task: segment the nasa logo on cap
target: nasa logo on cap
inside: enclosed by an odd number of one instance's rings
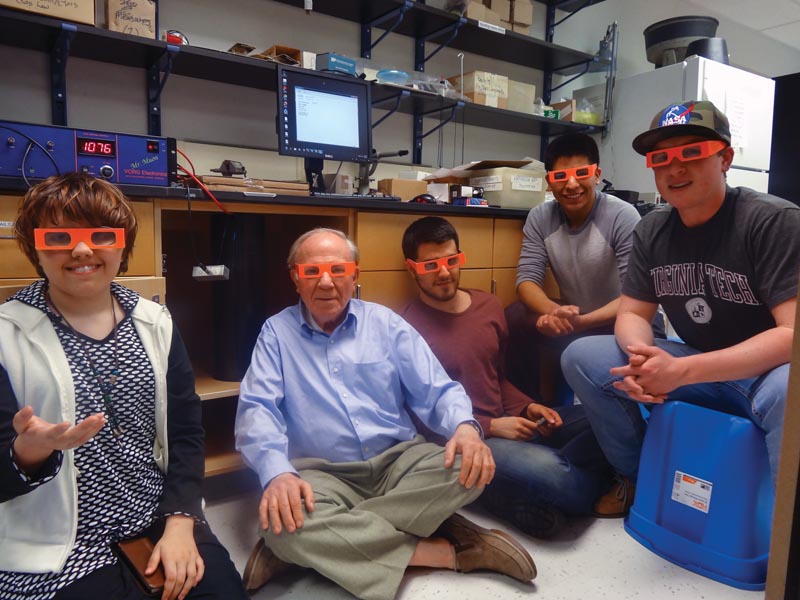
[[[694,103],[688,107],[681,104],[676,104],[668,107],[662,115],[659,125],[660,127],[672,125],[681,125],[688,124],[691,118],[691,114],[695,107]]]

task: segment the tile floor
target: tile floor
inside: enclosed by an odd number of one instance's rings
[[[764,592],[748,592],[729,587],[680,568],[647,551],[624,531],[622,520],[599,520],[588,518],[574,521],[555,539],[542,541],[514,532],[535,559],[539,573],[534,583],[525,585],[508,578],[490,573],[459,574],[451,572],[418,569],[406,576],[397,596],[398,600],[481,600],[527,598],[542,598],[548,600],[762,600]],[[248,473],[210,479],[206,493],[206,514],[216,534],[229,551],[239,571],[243,570],[249,554],[256,541],[256,518],[259,495],[257,483]],[[343,600],[354,598],[334,584],[310,571],[288,573],[270,583],[252,596],[256,600]],[[478,509],[468,508],[461,512],[484,526],[504,528],[502,524]]]

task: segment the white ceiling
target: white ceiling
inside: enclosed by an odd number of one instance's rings
[[[800,0],[763,0],[759,1],[747,0],[688,0],[693,4],[703,9],[705,14],[720,15],[759,32],[796,49],[800,49]]]

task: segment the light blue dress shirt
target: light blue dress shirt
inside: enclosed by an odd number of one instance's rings
[[[349,302],[345,320],[329,336],[304,319],[302,302],[286,309],[266,321],[257,340],[250,366],[242,381],[235,425],[236,446],[248,466],[258,473],[262,486],[266,486],[276,475],[287,472],[296,473],[289,460],[312,456],[335,462],[365,461],[401,442],[413,439],[417,432],[409,416],[409,409],[430,429],[449,438],[463,421],[474,422],[470,400],[462,386],[450,379],[422,337],[402,318],[384,306],[354,299]]]

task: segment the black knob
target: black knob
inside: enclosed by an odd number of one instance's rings
[[[101,166],[99,171],[101,176],[107,179],[111,178],[114,174],[114,168],[109,165],[104,165],[102,166]]]

